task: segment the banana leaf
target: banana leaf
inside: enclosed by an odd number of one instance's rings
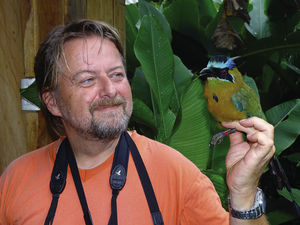
[[[271,36],[270,30],[269,29],[268,18],[265,14],[265,0],[252,0],[251,3],[253,5],[253,9],[251,10],[249,14],[250,18],[250,24],[245,24],[246,27],[251,34],[258,39],[266,38],[267,37]]]
[[[183,96],[182,101],[182,117],[179,125],[177,129],[172,136],[168,144],[178,150],[197,165],[201,169],[206,169],[208,163],[210,151],[209,146],[210,135],[209,128],[208,112],[206,108],[206,100],[203,96],[203,88],[201,82],[196,78],[186,90],[186,92]]]
[[[152,16],[156,18],[158,20],[162,27],[164,32],[167,36],[170,41],[172,37],[171,30],[170,26],[167,20],[164,15],[160,12],[151,4],[150,4],[143,0],[139,0],[139,2],[138,7],[139,5],[140,18],[142,21],[143,16],[148,15],[148,16]]]
[[[126,6],[126,54],[127,74],[130,79],[132,77],[135,70],[135,68],[139,66],[139,63],[135,56],[134,51],[134,44],[137,34],[138,31],[136,25],[139,19],[139,12],[137,7],[134,3],[130,5]]]
[[[145,15],[142,19],[141,25],[137,37],[134,47],[135,53],[140,63],[151,91],[151,96],[154,113],[154,117],[158,128],[158,134],[157,139],[163,142],[170,137],[176,119],[169,108],[172,97],[174,95],[173,76],[174,67],[173,52],[169,40],[162,27],[159,21],[154,16]]]
[[[295,99],[290,101],[283,103],[272,108],[266,112],[266,116],[268,120],[275,128],[275,138],[276,154],[279,155],[283,151],[293,144],[296,139],[300,134],[300,99]]]

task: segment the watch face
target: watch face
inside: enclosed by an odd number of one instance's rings
[[[261,206],[261,207],[263,211],[263,213],[265,213],[266,205],[265,197],[264,194],[260,188],[259,189],[258,187],[256,196],[255,201],[255,206]]]

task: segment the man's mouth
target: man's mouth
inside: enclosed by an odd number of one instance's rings
[[[125,104],[125,100],[120,98],[115,98],[117,99],[109,100],[104,100],[100,102],[95,103],[91,106],[90,110],[93,114],[94,111],[113,110],[116,109]]]
[[[95,111],[100,110],[112,109],[116,109],[122,104],[117,104],[109,105],[111,104],[107,104],[103,105],[99,105],[95,110],[94,108],[94,111],[97,110]]]

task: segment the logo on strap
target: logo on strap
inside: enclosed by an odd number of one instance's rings
[[[126,180],[126,171],[123,165],[119,164],[115,166],[115,167],[112,171],[110,179],[110,184],[112,188],[112,189],[121,190],[125,184]]]

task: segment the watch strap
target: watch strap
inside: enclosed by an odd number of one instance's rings
[[[232,217],[245,220],[256,219],[260,217],[264,214],[263,205],[262,207],[261,205],[256,208],[245,211],[240,211],[232,209],[231,210],[231,215]]]
[[[235,218],[245,220],[256,219],[262,216],[265,212],[265,202],[263,193],[261,189],[259,188],[257,188],[257,193],[256,193],[254,205],[251,209],[247,210],[240,211],[232,208],[230,201],[230,198],[228,198],[229,209],[230,211],[230,215]]]

